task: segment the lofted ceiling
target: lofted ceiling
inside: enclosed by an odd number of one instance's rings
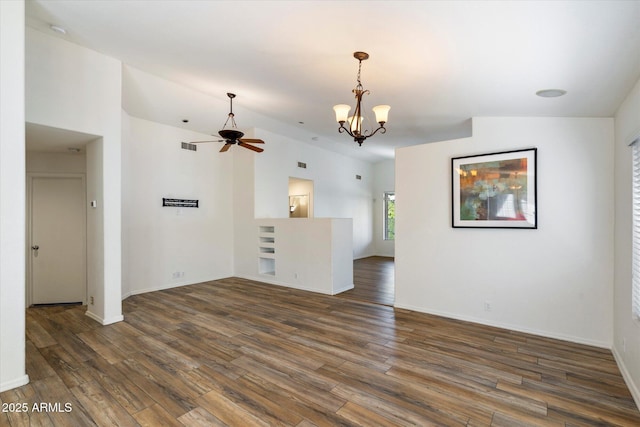
[[[237,93],[234,109],[239,127],[261,128],[371,162],[392,158],[396,147],[470,136],[473,116],[534,116],[611,117],[640,76],[640,1],[210,1],[130,0],[57,1],[27,0],[27,26],[118,58],[125,64],[123,78],[123,108],[131,115],[204,133],[217,134],[228,114],[227,92]],[[375,104],[391,105],[387,134],[374,136],[360,147],[347,136],[338,134],[332,106],[341,103],[352,104],[358,63],[352,56],[354,51],[367,51],[371,57],[362,65],[362,84],[371,93],[363,98],[363,107],[368,113]],[[562,98],[537,97],[535,91],[552,88],[567,90]],[[66,35],[51,31],[51,24],[66,29]]]

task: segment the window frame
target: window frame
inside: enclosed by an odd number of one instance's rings
[[[395,241],[395,191],[385,191],[383,195],[383,201],[384,199],[383,208],[383,240],[388,241]],[[390,199],[389,198],[390,194],[393,198],[392,199],[394,207],[394,217],[393,236],[389,238],[389,216],[388,218],[389,203]]]

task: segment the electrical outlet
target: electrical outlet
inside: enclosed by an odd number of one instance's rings
[[[623,353],[626,353],[626,338],[623,338],[622,341],[622,349]]]
[[[492,310],[491,303],[487,301],[485,301],[484,304],[484,311],[489,312]]]
[[[90,304],[93,305],[94,305],[94,298],[92,295],[90,298]]]

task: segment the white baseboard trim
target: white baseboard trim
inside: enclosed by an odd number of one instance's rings
[[[158,291],[170,289],[180,287],[203,283],[211,281],[220,280],[232,276],[222,276],[222,277],[199,279],[194,281],[173,283],[169,284],[164,284],[159,286],[140,289],[133,290],[123,294],[121,298],[124,300],[129,297],[135,295]]]
[[[103,319],[102,325],[104,326],[119,322],[123,321],[124,320],[124,316],[122,315],[117,315],[119,316],[110,317],[112,318]]]
[[[96,321],[102,325],[104,326],[119,322],[124,320],[124,319],[123,315],[113,316],[115,317],[105,319],[99,316],[92,312],[86,310],[85,315],[88,317]]]
[[[336,295],[349,290],[354,289],[354,284],[350,284],[340,288],[336,289],[332,295]]]
[[[625,364],[624,359],[618,351],[615,345],[612,350],[614,357],[624,379],[626,384],[630,391],[635,402],[637,407],[640,408],[640,390],[636,384],[635,384],[631,375],[627,369]]]
[[[561,334],[549,333],[551,332],[527,328],[515,325],[489,321],[489,320],[437,311],[425,309],[424,308],[410,305],[400,304],[396,302],[394,307],[438,316],[448,318],[470,322],[500,328],[530,334],[548,338],[556,339],[610,350],[612,347],[612,343],[586,339],[578,337]]]
[[[300,286],[296,284],[280,282],[263,276],[254,276],[236,275],[232,277],[237,277],[243,279],[255,281],[268,284],[295,289],[312,292],[318,293],[326,295],[331,295],[328,291],[319,289]]]
[[[29,376],[25,374],[25,375],[19,377],[15,379],[7,381],[0,383],[0,392],[2,392],[23,386],[29,383]]]

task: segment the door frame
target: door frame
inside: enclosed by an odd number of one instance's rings
[[[28,172],[26,186],[27,195],[26,218],[26,243],[25,247],[26,267],[26,296],[25,294],[26,307],[31,306],[33,299],[33,260],[31,252],[32,240],[32,214],[33,182],[34,178],[41,178],[58,179],[65,178],[80,179],[82,184],[82,196],[84,209],[82,217],[83,221],[82,227],[84,231],[84,246],[85,282],[85,290],[82,305],[87,305],[88,286],[87,249],[87,228],[86,189],[86,174],[80,173],[46,173]]]

